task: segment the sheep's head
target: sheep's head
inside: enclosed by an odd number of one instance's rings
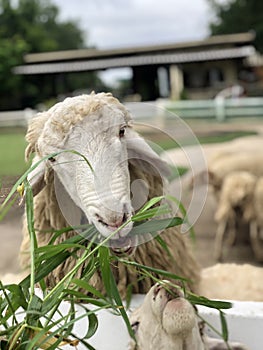
[[[40,114],[32,122],[28,131],[27,138],[29,145],[26,152],[27,157],[32,152],[36,153],[35,161],[41,158],[56,153],[60,154],[50,158],[29,175],[33,188],[38,188],[35,193],[43,187],[43,175],[53,170],[58,183],[60,183],[76,206],[81,210],[81,222],[87,221],[94,224],[103,237],[107,237],[130,218],[138,203],[134,197],[131,201],[130,190],[129,162],[133,162],[134,166],[139,166],[142,160],[148,162],[155,171],[163,167],[162,162],[141,137],[132,129],[130,124],[131,118],[130,114],[120,102],[109,94],[93,94],[74,97],[57,104],[48,111]],[[114,247],[129,248],[134,245],[130,238],[125,238],[132,227],[131,222],[113,237]],[[62,152],[66,150],[73,150],[78,153]]]
[[[190,350],[203,350],[204,348],[202,339],[199,330],[195,309],[184,297],[180,289],[174,289],[171,294],[164,285],[156,284],[150,290],[147,294],[141,307],[132,313],[130,320],[133,327],[138,344],[138,349],[154,349],[179,350],[183,349]]]
[[[215,220],[218,222],[226,218],[235,218],[237,209],[241,214],[242,212],[243,217],[247,222],[253,215],[253,195],[256,183],[256,176],[246,171],[236,171],[230,173],[226,175],[223,181],[222,188],[220,196],[220,200],[218,209],[215,215]]]
[[[241,171],[237,172],[233,172],[227,176],[225,181],[226,181],[225,185],[228,189],[232,188],[231,193],[231,202],[233,207],[239,206],[242,207],[246,204],[251,204],[253,194],[256,182],[256,176],[248,172],[244,171]]]

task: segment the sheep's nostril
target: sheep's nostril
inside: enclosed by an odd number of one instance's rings
[[[98,222],[99,222],[105,226],[109,226],[108,225],[102,218],[99,214],[95,214],[96,219],[97,217]]]
[[[155,301],[156,298],[159,292],[162,288],[163,287],[159,284],[154,288],[153,293],[153,300]]]
[[[124,212],[122,220],[122,224],[124,224],[127,220],[127,214]]]

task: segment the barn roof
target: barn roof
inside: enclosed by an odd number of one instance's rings
[[[255,49],[251,44],[254,39],[254,34],[249,32],[247,33],[213,36],[203,40],[189,42],[139,47],[130,47],[104,50],[94,49],[85,49],[38,53],[25,55],[24,60],[26,64],[14,68],[14,74],[41,74],[95,70],[111,68],[148,65],[171,64],[217,60],[249,57],[255,53]]]

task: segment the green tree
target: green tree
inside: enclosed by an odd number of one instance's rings
[[[211,34],[215,35],[222,34],[228,34],[244,32],[252,30],[256,33],[255,45],[260,52],[263,52],[263,1],[257,0],[229,0],[223,3],[218,0],[208,0],[215,15],[215,19],[210,25]]]
[[[0,21],[1,25],[0,32],[0,39],[4,38],[9,39],[18,35],[26,41],[29,46],[28,49],[31,52],[36,52],[66,49],[75,49],[82,48],[84,45],[83,33],[76,23],[72,21],[61,22],[58,18],[59,12],[58,8],[48,0],[19,0],[16,6],[12,5],[12,1],[8,0],[0,0]]]
[[[58,18],[59,11],[57,7],[48,0],[18,0],[15,5],[13,1],[9,0],[0,0],[0,109],[17,108],[21,108],[22,104],[22,96],[27,93],[32,96],[31,104],[34,105],[34,95],[39,94],[39,89],[35,84],[34,78],[30,84],[25,84],[25,78],[16,76],[12,72],[13,67],[22,63],[24,54],[30,52],[39,52],[57,50],[78,49],[84,47],[84,39],[83,33],[76,23],[72,21],[61,22]]]

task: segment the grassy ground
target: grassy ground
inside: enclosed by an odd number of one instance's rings
[[[28,166],[24,160],[24,151],[26,146],[25,135],[25,130],[21,129],[0,129],[0,178],[7,176],[17,176],[22,174],[26,170]]]

